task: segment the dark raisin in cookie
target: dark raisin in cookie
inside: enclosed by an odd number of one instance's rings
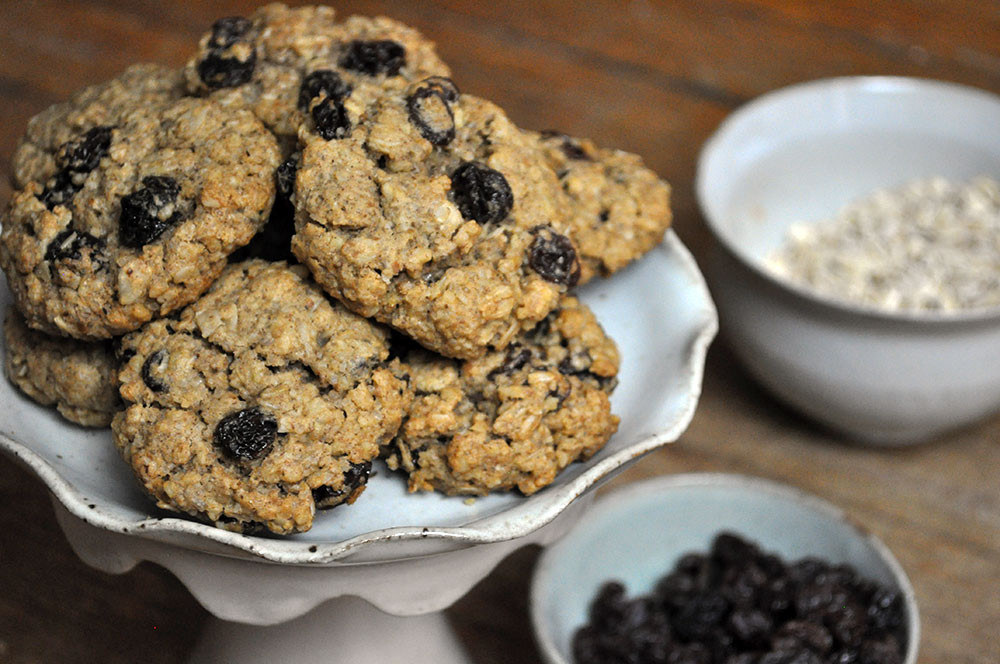
[[[553,482],[558,472],[574,461],[586,459],[600,450],[617,428],[618,418],[611,414],[608,396],[615,384],[619,358],[614,343],[605,334],[590,311],[573,297],[565,296],[556,309],[533,330],[518,337],[505,351],[494,351],[478,359],[462,362],[419,350],[404,351],[416,397],[397,436],[384,452],[390,467],[408,473],[410,491],[434,489],[449,494],[485,494],[490,491],[516,489],[528,495]]]
[[[309,530],[317,510],[353,502],[364,490],[373,459],[396,432],[412,396],[399,360],[389,360],[388,331],[343,309],[310,280],[304,267],[253,260],[229,266],[205,295],[180,313],[179,317],[159,320],[123,338],[122,348],[133,354],[121,371],[121,392],[127,407],[112,423],[114,443],[146,489],[161,507],[194,515],[227,529],[245,531],[261,527],[280,534]]]

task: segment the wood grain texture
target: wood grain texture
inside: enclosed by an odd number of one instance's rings
[[[1000,3],[965,0],[912,0],[906,3],[853,0],[678,0],[671,2],[602,0],[490,2],[481,0],[357,1],[337,3],[339,13],[386,14],[412,24],[434,39],[462,89],[494,99],[523,127],[559,129],[638,153],[674,186],[676,230],[700,260],[712,244],[695,205],[692,186],[698,149],[720,121],[740,103],[777,87],[813,78],[860,74],[896,74],[946,79],[1000,92]],[[1000,661],[1000,416],[914,450],[886,451],[848,445],[780,406],[744,375],[721,340],[710,351],[703,397],[691,426],[678,443],[651,454],[611,483],[610,488],[648,476],[689,471],[744,472],[788,482],[835,502],[889,545],[914,582],[925,628],[920,661],[987,664]],[[117,577],[90,570],[78,561],[59,532],[43,485],[9,459],[0,460],[0,662],[183,662],[207,615],[173,576],[149,564]],[[10,0],[0,4],[0,200],[9,198],[9,158],[29,117],[85,85],[105,80],[138,60],[181,66],[215,17],[251,12],[254,3],[233,1]],[[527,587],[537,551],[529,548],[512,556],[448,612],[454,625],[479,664],[537,661],[527,614]]]

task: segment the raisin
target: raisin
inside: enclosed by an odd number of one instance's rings
[[[87,251],[91,252],[91,260],[95,262],[103,262],[104,241],[86,232],[69,228],[62,231],[47,245],[44,257],[46,261],[71,260],[79,260],[83,257],[83,253]]]
[[[277,435],[277,420],[257,407],[251,407],[233,413],[222,419],[217,425],[214,432],[214,443],[227,455],[239,461],[250,461],[263,457],[271,450]]]
[[[352,464],[344,474],[344,479],[341,488],[337,489],[327,485],[321,486],[312,490],[312,495],[317,509],[323,510],[335,507],[346,500],[350,500],[351,496],[367,483],[370,474],[372,463],[369,461],[358,464]]]
[[[758,664],[758,654],[751,652],[743,652],[745,653],[740,653],[729,656],[724,662],[724,664]]]
[[[593,161],[590,156],[581,145],[571,138],[567,137],[562,142],[560,146],[565,156],[570,160],[585,161]]]
[[[559,364],[557,369],[564,375],[578,375],[587,373],[592,363],[592,359],[587,352],[568,354]]]
[[[340,60],[340,66],[355,71],[372,76],[383,74],[390,76],[396,76],[406,63],[405,48],[399,43],[389,40],[376,40],[368,41],[356,40],[349,44],[347,50]]]
[[[824,616],[824,622],[839,645],[850,647],[857,647],[861,644],[867,628],[863,609],[853,602],[838,604]]]
[[[569,287],[576,285],[580,277],[580,264],[573,243],[566,237],[557,233],[548,227],[537,227],[535,231],[536,236],[529,250],[529,266],[547,281]]]
[[[431,76],[419,82],[418,86],[432,89],[450,104],[458,100],[461,93],[459,89],[452,79],[441,76]]]
[[[434,77],[421,82],[417,88],[408,98],[407,104],[410,121],[425,139],[437,146],[445,146],[455,138],[455,128],[454,115],[450,105],[459,97],[458,89],[448,78]]]
[[[74,180],[74,175],[70,172],[61,170],[56,173],[46,184],[39,198],[46,206],[49,210],[53,210],[58,205],[65,205],[80,189],[83,185],[77,185]]]
[[[91,129],[80,138],[66,143],[60,147],[56,156],[56,161],[61,167],[48,181],[39,199],[51,210],[58,205],[65,205],[82,187],[86,174],[95,169],[110,147],[113,127],[108,126],[99,126]]]
[[[820,573],[825,572],[829,567],[826,563],[814,558],[804,558],[789,567],[788,574],[792,581],[801,585],[812,583]]]
[[[371,461],[367,461],[359,464],[352,464],[348,470],[344,474],[344,478],[345,486],[350,488],[353,491],[360,487],[365,485],[370,477],[372,465]]]
[[[454,200],[464,218],[483,224],[500,222],[508,216],[514,204],[513,193],[505,177],[498,171],[474,162],[464,162],[451,176],[452,187],[451,189]]]
[[[712,591],[706,591],[694,595],[680,607],[672,622],[675,630],[678,635],[687,640],[695,640],[707,636],[713,627],[721,622],[729,609],[729,604],[720,593]]]
[[[241,16],[231,16],[218,19],[212,24],[212,32],[208,42],[209,49],[226,49],[233,45],[249,32],[252,26],[252,22],[248,19]]]
[[[791,616],[794,612],[795,600],[794,585],[785,575],[770,580],[761,590],[758,597],[758,604],[762,609],[771,613],[774,617],[783,619]]]
[[[165,176],[147,176],[142,179],[143,187],[122,198],[119,225],[119,240],[122,245],[132,248],[139,248],[156,240],[169,228],[179,221],[180,215],[175,202],[181,189],[173,178]]]
[[[706,647],[699,643],[691,643],[673,648],[665,661],[669,664],[710,664],[712,660],[711,653]]]
[[[530,349],[514,345],[509,348],[503,361],[499,366],[489,372],[487,377],[491,378],[497,375],[501,375],[508,376],[525,366],[532,358],[532,354]]]
[[[555,130],[543,130],[541,133],[542,138],[548,140],[559,140],[561,149],[567,159],[581,161],[592,161],[592,158],[576,140],[562,132]],[[560,180],[564,177],[566,173],[564,172],[559,174]]]
[[[788,639],[801,646],[809,649],[821,655],[829,652],[833,645],[833,636],[821,625],[811,622],[799,620],[794,620],[784,624],[776,633],[776,639]]]
[[[758,550],[756,546],[731,532],[722,532],[716,536],[713,542],[711,553],[712,557],[721,565],[732,566],[746,564],[754,561],[758,555]]]
[[[759,610],[753,609],[739,609],[732,612],[728,620],[729,631],[738,641],[747,646],[753,648],[764,646],[768,641],[773,628],[773,623],[769,615]]]
[[[345,83],[338,73],[329,69],[320,69],[312,72],[304,78],[300,88],[298,99],[298,108],[303,112],[308,111],[311,102],[314,98],[326,96],[341,102],[351,94],[351,87]]]
[[[757,606],[761,591],[767,583],[768,579],[766,574],[757,564],[752,563],[741,567],[730,567],[723,573],[721,589],[724,595],[733,605],[743,607]]]
[[[312,107],[311,113],[318,134],[326,140],[339,139],[349,136],[351,127],[347,112],[341,101],[332,97],[325,97]]]
[[[167,384],[161,379],[153,375],[153,372],[161,373],[166,367],[169,355],[165,349],[160,349],[149,355],[143,364],[141,371],[142,380],[151,391],[156,392],[165,392],[168,388]]]
[[[243,17],[226,17],[218,20],[213,24],[211,37],[208,42],[209,52],[197,65],[198,75],[207,87],[215,89],[240,86],[251,80],[256,65],[256,49],[253,43],[247,42],[245,54],[237,52],[231,48],[243,39],[252,27],[252,22]]]
[[[614,630],[621,622],[627,602],[625,595],[625,588],[620,582],[612,581],[602,585],[590,607],[589,616],[591,621],[599,630],[604,631]]]
[[[795,597],[795,605],[796,615],[801,618],[820,616],[834,603],[834,586],[827,584],[810,583],[799,588]]]
[[[890,635],[882,639],[876,639],[867,641],[861,646],[859,654],[859,664],[902,664],[903,658],[902,648],[896,639]]]
[[[897,592],[887,588],[879,588],[874,591],[868,604],[866,612],[872,629],[876,631],[894,631],[903,626],[904,620],[901,595]]]
[[[88,173],[96,168],[102,158],[107,154],[111,141],[113,128],[109,126],[99,126],[91,129],[79,140],[68,142],[60,148],[57,160],[63,169],[77,173]]]
[[[221,56],[210,52],[203,60],[198,63],[197,69],[200,77],[207,86],[214,89],[237,87],[251,81],[256,62],[256,54],[252,51],[245,60]]]
[[[759,660],[759,664],[823,664],[822,660],[813,652],[806,650],[799,651],[781,650],[774,650],[763,655]]]

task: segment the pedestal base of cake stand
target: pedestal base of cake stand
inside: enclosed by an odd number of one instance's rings
[[[471,661],[452,631],[443,612],[483,578],[508,554],[528,544],[549,545],[561,537],[576,523],[593,500],[592,491],[575,500],[550,523],[520,538],[468,546],[443,553],[411,558],[358,563],[336,562],[326,565],[288,565],[209,553],[153,539],[147,534],[120,533],[93,526],[75,516],[54,500],[58,521],[77,555],[88,565],[109,573],[125,573],[143,560],[151,561],[171,571],[215,618],[207,624],[188,664],[232,662],[259,664],[287,661],[299,664],[371,661],[383,664],[464,664]]]

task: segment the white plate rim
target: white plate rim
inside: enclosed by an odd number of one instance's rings
[[[182,517],[151,517],[139,520],[126,520],[104,513],[90,502],[45,459],[4,431],[0,431],[0,450],[11,455],[44,482],[54,497],[73,515],[91,526],[117,533],[135,535],[177,544],[186,548],[280,564],[305,565],[332,564],[360,550],[382,542],[417,540],[435,540],[459,548],[508,540],[524,536],[551,522],[574,500],[610,474],[631,461],[659,447],[677,440],[690,423],[700,397],[707,351],[718,330],[718,316],[706,283],[692,255],[671,229],[666,232],[663,243],[656,250],[666,251],[678,260],[685,275],[694,286],[703,315],[685,356],[687,387],[685,404],[671,425],[608,456],[562,486],[549,488],[536,510],[512,523],[503,519],[503,511],[463,526],[429,528],[413,526],[386,528],[365,533],[336,542],[314,542],[261,538],[228,531]]]

